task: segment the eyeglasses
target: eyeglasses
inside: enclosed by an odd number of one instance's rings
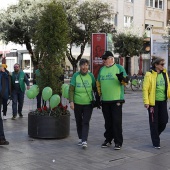
[[[19,68],[19,66],[14,66],[14,68]]]
[[[164,66],[165,64],[166,63],[162,63],[158,65]]]

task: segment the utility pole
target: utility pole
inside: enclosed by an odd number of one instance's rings
[[[168,21],[168,27],[167,25],[168,29],[168,36],[167,34],[168,40],[168,45],[167,43],[168,51],[167,49],[168,53],[168,75],[170,78],[170,21]]]

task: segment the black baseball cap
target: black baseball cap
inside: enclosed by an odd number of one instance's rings
[[[113,58],[113,53],[109,51],[105,51],[103,55],[100,57],[105,60],[109,57],[112,56]]]

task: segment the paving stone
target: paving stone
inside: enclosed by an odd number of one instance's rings
[[[28,111],[36,109],[36,99],[30,101],[26,96],[23,111],[24,116],[22,119],[18,118],[15,120],[11,120],[12,108],[10,102],[7,115],[8,120],[4,121],[4,126],[6,138],[11,144],[8,146],[0,146],[0,170],[53,170],[127,170],[158,170],[156,169],[166,170],[170,169],[170,125],[168,123],[165,131],[161,135],[161,149],[159,150],[154,149],[151,142],[148,117],[146,110],[143,106],[142,99],[142,95],[141,91],[134,92],[128,91],[125,95],[126,101],[123,107],[123,133],[124,141],[121,151],[114,151],[114,144],[108,148],[101,148],[101,144],[105,140],[103,136],[104,132],[104,121],[102,111],[97,109],[94,109],[91,119],[88,141],[88,147],[85,151],[81,147],[77,146],[77,136],[76,125],[73,111],[71,111],[70,124],[70,134],[67,138],[59,140],[55,139],[51,140],[39,139],[35,139],[28,136]],[[170,105],[168,102],[168,108]]]

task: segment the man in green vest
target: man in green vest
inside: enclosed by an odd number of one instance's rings
[[[105,148],[111,145],[113,138],[114,140],[115,145],[114,149],[116,150],[120,150],[123,143],[122,126],[122,108],[124,101],[125,103],[124,96],[124,84],[128,81],[126,72],[124,68],[120,65],[115,63],[113,54],[109,51],[105,51],[104,56],[103,54],[102,58],[104,65],[100,70],[98,76],[96,84],[97,86],[98,92],[101,97],[102,105],[102,110],[105,122],[105,132],[104,134],[105,140],[101,147]]]
[[[12,120],[15,120],[17,116],[17,112],[18,113],[20,118],[22,118],[23,117],[22,112],[23,105],[24,101],[25,87],[25,83],[27,86],[27,90],[31,89],[30,88],[29,83],[29,81],[25,73],[20,69],[20,66],[17,62],[14,66],[14,71],[12,73],[12,107],[13,113]],[[17,106],[18,103],[18,108]]]

